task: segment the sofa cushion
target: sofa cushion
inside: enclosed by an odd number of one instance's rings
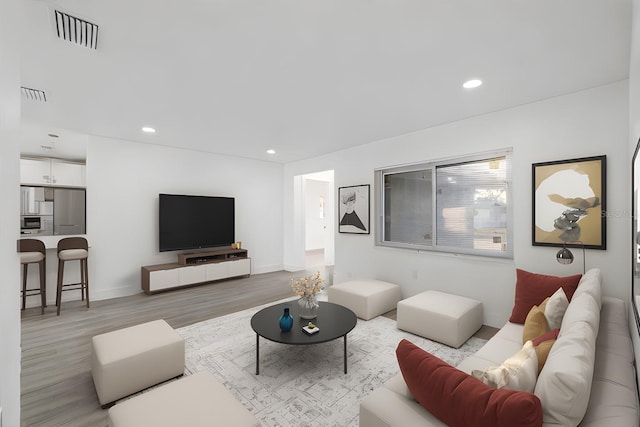
[[[418,426],[425,427],[449,427],[423,407],[411,396],[407,398],[384,386],[377,388],[367,395],[360,403],[358,425],[364,427]],[[290,421],[285,425],[298,425],[303,423],[299,420]],[[318,422],[312,425],[321,425],[322,416],[319,416]],[[400,373],[398,375],[400,381],[405,384]]]
[[[511,427],[515,425],[522,426],[542,426],[542,408],[539,398],[528,392],[492,388],[425,351],[404,339],[399,344],[396,351],[398,362],[404,379],[410,391],[421,405],[449,426],[484,426]]]
[[[553,329],[560,328],[563,318],[569,303],[568,299],[563,289],[559,288],[549,299],[545,307],[544,312],[549,329]]]
[[[586,415],[581,422],[581,427],[618,426],[640,426],[638,407],[638,398],[636,388],[636,374],[633,359],[633,349],[627,317],[628,309],[622,300],[610,297],[603,297],[599,330],[596,347],[596,357],[589,404]]]
[[[536,305],[532,307],[527,316],[524,323],[523,336],[522,340],[523,344],[530,340],[532,340],[546,333],[549,329],[545,315],[544,302],[540,307]]]
[[[562,287],[569,301],[570,301],[580,281],[581,275],[576,275],[564,277],[558,277],[532,273],[519,269],[516,270],[517,279],[515,293],[515,301],[509,321],[523,324],[529,311],[534,305],[538,305],[547,297],[552,296],[557,289]]]
[[[591,294],[583,293],[572,299],[563,320],[558,337],[550,352],[544,368],[540,373],[534,392],[541,399],[544,415],[545,425],[577,426],[585,415],[588,405],[594,369],[596,341],[599,325],[600,306]]]
[[[538,373],[538,361],[536,352],[531,341],[527,341],[518,352],[503,362],[499,367],[491,368],[484,370],[473,370],[471,375],[491,387],[523,391],[533,392],[535,386]]]
[[[599,328],[600,316],[600,304],[589,295],[582,295],[578,297],[580,301],[579,305],[583,307],[581,310],[574,307],[574,309],[569,308],[566,313],[559,333],[559,338],[566,332],[567,332],[572,325],[579,322],[587,323],[597,334]]]
[[[594,268],[586,272],[581,279],[577,288],[573,296],[574,298],[584,293],[591,295],[600,307],[602,304],[602,275],[600,269]]]

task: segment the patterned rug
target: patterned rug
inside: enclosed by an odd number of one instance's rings
[[[383,317],[378,317],[368,321],[358,320],[357,326],[348,334],[348,374],[343,373],[343,339],[307,346],[291,346],[274,343],[264,339],[260,340],[260,375],[255,375],[255,334],[250,326],[250,317],[262,306],[177,329],[178,333],[186,339],[186,375],[208,370],[231,391],[240,402],[266,426],[358,426],[359,402],[374,389],[399,372],[395,352],[398,343],[403,337],[455,366],[487,342],[473,337],[459,349],[454,349],[399,330],[393,320]]]

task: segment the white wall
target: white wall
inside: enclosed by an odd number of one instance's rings
[[[235,197],[236,221],[236,240],[241,241],[252,259],[252,270],[254,274],[282,269],[283,237],[282,209],[282,165],[271,163],[199,152],[90,136],[87,158],[87,235],[91,246],[89,263],[92,299],[103,299],[140,292],[140,266],[177,261],[177,252],[158,252],[158,193],[168,193]]]
[[[293,176],[317,170],[335,169],[335,187],[364,184],[371,184],[373,190],[374,168],[426,160],[445,158],[513,146],[514,220],[514,260],[505,260],[375,247],[373,235],[336,234],[335,282],[339,283],[352,277],[373,277],[401,284],[404,298],[430,288],[443,290],[480,299],[484,304],[484,323],[494,326],[502,326],[509,316],[514,296],[515,268],[555,275],[568,275],[581,272],[581,253],[575,254],[578,261],[570,266],[562,266],[555,261],[556,248],[532,247],[531,242],[531,163],[607,154],[607,210],[614,213],[627,212],[629,208],[630,168],[627,146],[628,84],[625,81],[505,110],[369,144],[316,158],[285,165],[285,205],[292,196]],[[605,293],[628,300],[628,244],[628,220],[614,216],[607,221],[608,250],[604,251],[587,250],[587,267],[601,267],[605,278]],[[295,243],[294,236],[285,234],[285,266],[293,255],[289,250]],[[292,217],[292,210],[285,209],[285,224]]]
[[[2,199],[0,206],[0,268],[2,272],[2,284],[0,288],[0,415],[3,427],[16,427],[20,425],[20,360],[21,356],[20,339],[20,319],[19,302],[20,288],[19,259],[17,253],[17,240],[19,236],[19,155],[20,86],[19,49],[19,39],[15,35],[20,32],[18,16],[22,13],[20,0],[5,0],[0,3],[0,71],[0,169],[2,177],[0,181],[0,192]]]

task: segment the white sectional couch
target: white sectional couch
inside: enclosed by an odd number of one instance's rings
[[[597,269],[592,269],[583,276],[564,315],[557,340],[551,349],[544,367],[538,376],[534,392],[542,404],[543,426],[620,427],[640,425],[633,349],[629,332],[628,312],[623,300],[601,296],[601,272]],[[442,426],[446,425],[416,401],[407,386],[401,372],[373,392],[362,401],[360,407],[360,427],[401,426]],[[523,325],[509,322],[475,354],[464,360],[457,368],[469,374],[474,370],[483,370],[492,366],[498,366],[522,348]]]

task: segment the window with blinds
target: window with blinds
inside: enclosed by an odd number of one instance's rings
[[[430,250],[508,258],[512,257],[511,240],[512,207],[510,193],[511,171],[511,149],[442,161],[428,162],[376,170],[376,241],[377,245],[423,250]]]

